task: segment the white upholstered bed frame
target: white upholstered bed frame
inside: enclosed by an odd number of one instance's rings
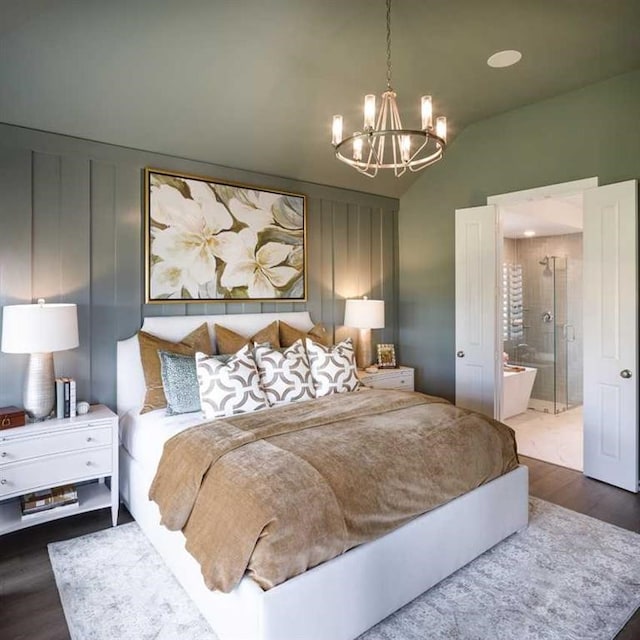
[[[528,473],[523,466],[423,515],[383,537],[353,549],[265,592],[249,578],[245,578],[231,594],[208,591],[202,580],[199,566],[184,548],[184,538],[181,532],[171,532],[159,524],[159,513],[155,504],[146,499],[152,476],[120,447],[121,495],[126,506],[221,640],[351,640],[503,539],[526,526],[528,521]],[[204,322],[210,323],[210,333],[213,337],[212,323],[218,323],[249,337],[276,318],[300,329],[308,329],[313,325],[307,312],[276,313],[209,316],[150,317],[145,319],[142,329],[163,338],[177,341]],[[137,337],[118,342],[117,385],[118,415],[139,410],[145,389]]]

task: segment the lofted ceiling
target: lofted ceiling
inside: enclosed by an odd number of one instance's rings
[[[361,128],[363,95],[385,90],[385,0],[15,0],[0,0],[0,122],[8,123],[265,173],[397,197],[419,176],[366,178],[335,159],[330,142],[332,114],[343,113],[346,132]],[[419,126],[419,96],[429,93],[434,97],[435,113],[449,116],[449,143],[473,122],[640,67],[640,0],[394,0],[392,11],[393,80],[405,126]],[[493,70],[486,65],[487,56],[501,49],[520,49],[524,58],[514,67]]]

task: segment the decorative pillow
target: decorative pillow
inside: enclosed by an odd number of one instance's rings
[[[201,411],[195,356],[182,355],[163,351],[158,351],[161,365],[161,374],[163,389],[167,404],[166,415],[172,415]]]
[[[292,327],[284,322],[280,321],[279,326],[280,347],[288,347],[294,344],[298,339],[304,342],[307,337],[314,342],[327,346],[331,346],[331,337],[322,323],[318,323],[307,332]]]
[[[214,325],[217,344],[217,350],[219,354],[235,354],[246,345],[252,346],[256,343],[269,343],[272,347],[277,348],[280,346],[278,331],[278,321],[273,322],[250,338],[245,337],[219,324]]]
[[[199,353],[195,355],[201,408],[206,418],[211,419],[259,410],[268,407],[265,395],[259,384],[259,376],[250,346],[246,345],[228,359],[226,363],[221,361],[219,357]]]
[[[353,345],[350,337],[332,347],[328,347],[315,343],[307,337],[306,342],[306,348],[309,358],[312,376],[317,397],[338,393],[354,391],[359,388],[360,384],[357,375]]]
[[[271,348],[267,345],[259,344],[255,347],[254,354],[260,378],[260,383],[270,406],[312,399],[316,397],[307,354],[302,340],[297,340],[293,345],[282,351]]]
[[[145,413],[155,409],[164,408],[167,404],[163,389],[160,360],[158,356],[158,351],[162,351],[194,356],[197,351],[211,354],[211,344],[207,324],[204,323],[176,344],[143,331],[138,332],[141,360],[146,386],[146,393],[143,407],[140,413]]]

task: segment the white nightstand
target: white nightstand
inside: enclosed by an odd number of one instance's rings
[[[72,418],[48,420],[0,431],[0,535],[55,519],[93,510],[111,507],[113,527],[117,522],[119,502],[118,477],[118,420],[116,415],[105,406],[95,404],[87,414]],[[52,509],[22,521],[19,496],[34,491],[60,486],[66,484],[75,484],[78,492],[79,509],[70,511]]]
[[[369,373],[363,370],[358,370],[358,377],[361,383],[369,387],[381,389],[401,389],[410,391],[414,391],[414,369],[410,367],[400,366],[401,367],[390,369],[378,369],[378,371],[373,373]]]

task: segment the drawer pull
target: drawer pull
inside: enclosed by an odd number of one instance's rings
[[[7,484],[7,480],[3,478],[3,479],[0,480],[0,485],[5,485]]]
[[[5,416],[2,420],[1,425],[2,427],[6,427],[10,426],[11,422],[10,418],[6,417]]]
[[[86,439],[86,443],[87,441],[88,443],[93,441],[93,438],[90,436],[89,435]]]
[[[0,454],[0,457],[5,458],[9,455],[6,453],[8,452],[4,451]]]
[[[92,466],[92,462],[91,461],[87,461],[86,464],[87,468],[88,467]]]

